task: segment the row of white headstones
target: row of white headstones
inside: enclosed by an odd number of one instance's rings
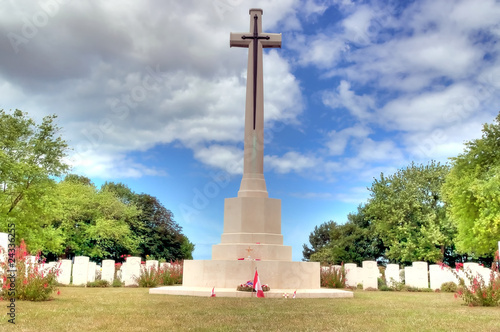
[[[110,283],[113,283],[115,276],[127,286],[138,285],[137,279],[145,269],[156,269],[160,268],[164,269],[172,265],[169,263],[160,263],[156,260],[147,260],[145,264],[141,264],[141,257],[127,257],[125,262],[121,266],[119,270],[115,273],[115,260],[103,260],[100,267],[97,263],[90,261],[89,257],[83,256],[78,256],[74,258],[74,262],[68,259],[63,259],[57,262],[38,263],[36,256],[28,256],[24,259],[27,265],[27,272],[30,265],[32,270],[37,267],[40,273],[47,273],[53,269],[57,269],[57,281],[62,284],[85,285],[89,282],[94,282],[99,276],[101,280],[106,280]],[[0,262],[7,260],[7,250],[9,243],[9,238],[7,233],[0,233]]]
[[[429,265],[425,262],[413,262],[412,266],[408,266],[401,270],[398,264],[387,264],[385,271],[385,277],[387,286],[391,287],[403,282],[401,277],[404,276],[404,284],[411,287],[420,288],[440,289],[442,283],[453,282],[458,285],[458,278],[463,278],[465,282],[469,282],[463,270],[468,271],[474,277],[480,276],[487,286],[490,279],[491,269],[487,268],[476,263],[464,263],[463,268],[458,271],[448,267],[437,264],[433,264]],[[357,287],[358,284],[362,284],[363,289],[371,288],[378,289],[378,278],[382,277],[376,261],[362,261],[362,268],[353,263],[343,265],[346,272],[346,286],[353,287]],[[342,266],[336,265],[332,267],[323,267],[324,270],[331,269],[338,269]]]
[[[89,257],[85,256],[78,256],[74,258],[74,262],[68,259],[63,259],[57,262],[38,263],[35,256],[26,256],[26,264],[33,270],[36,264],[40,273],[47,273],[53,269],[57,269],[57,281],[62,284],[67,285],[85,285],[89,282],[95,282],[96,278],[107,281],[111,284],[116,278],[125,283],[125,286],[132,286],[138,284],[137,279],[144,270],[149,270],[161,268],[163,269],[170,267],[171,263],[160,263],[156,260],[149,260],[141,264],[141,257],[127,257],[126,262],[122,264],[119,270],[115,272],[115,260],[103,260],[100,265],[90,261]]]

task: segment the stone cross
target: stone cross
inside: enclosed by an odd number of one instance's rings
[[[243,176],[238,197],[268,197],[263,171],[263,160],[264,124],[263,111],[264,107],[263,90],[263,48],[281,48],[281,34],[267,33],[262,33],[262,23],[261,18],[263,13],[262,9],[250,9],[250,33],[230,33],[230,47],[244,47],[249,49],[248,56],[247,81],[246,94],[245,121],[244,156],[244,165]]]
[[[247,249],[245,249],[247,252],[249,258],[250,256],[251,251],[253,251],[253,248],[252,250],[249,246]]]

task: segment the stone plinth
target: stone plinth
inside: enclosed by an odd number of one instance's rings
[[[320,288],[316,289],[272,289],[268,292],[265,292],[265,298],[283,298],[283,294],[287,292],[291,299],[291,296],[295,290],[296,292],[296,298],[300,299],[303,298],[353,298],[353,292],[338,289],[324,288]],[[148,290],[150,294],[178,295],[206,297],[210,296],[213,287],[196,287],[174,286],[165,286]],[[252,296],[252,292],[237,291],[235,287],[230,288],[215,288],[216,297],[227,297],[248,298],[255,297],[255,292]]]
[[[271,288],[294,289],[320,289],[320,268],[319,263],[315,262],[258,261],[218,260],[185,260],[183,270],[183,287],[202,287],[235,288],[240,284],[244,283],[249,280],[253,279],[257,267],[260,279],[262,284],[268,284]]]
[[[254,259],[288,261],[292,261],[292,247],[283,245],[283,237],[281,233],[281,200],[265,197],[237,197],[225,199],[224,216],[224,229],[221,238],[221,243],[212,247],[212,260],[233,260],[250,257]]]

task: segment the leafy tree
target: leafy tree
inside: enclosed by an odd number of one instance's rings
[[[500,122],[500,112],[494,124],[484,124],[482,137],[465,143],[464,152],[452,159],[452,168],[446,179],[443,190],[448,206],[448,214],[457,227],[456,246],[460,252],[477,255],[485,255],[492,256],[496,250],[497,242],[500,238]]]
[[[365,212],[372,219],[377,233],[388,248],[386,255],[389,260],[395,262],[408,263],[421,260],[429,262],[435,262],[446,259],[447,247],[452,246],[455,232],[455,227],[446,216],[444,204],[441,193],[441,188],[449,171],[449,167],[438,163],[432,162],[425,166],[412,164],[408,167],[386,178],[382,172],[380,179],[375,179],[371,187],[371,197],[367,203]]]
[[[174,221],[172,212],[164,207],[156,197],[146,194],[137,194],[133,192],[126,186],[120,183],[116,184],[111,182],[103,184],[102,190],[113,192],[121,201],[134,206],[140,211],[137,217],[129,221],[130,228],[139,240],[139,251],[141,255],[145,257],[147,255],[168,260],[185,259],[192,259],[192,253],[194,250],[194,246],[182,232],[182,228]]]
[[[23,237],[29,245],[30,250],[39,250],[43,248],[57,249],[62,240],[60,232],[51,225],[53,213],[53,199],[51,194],[56,184],[53,178],[62,175],[68,168],[64,161],[68,148],[66,143],[58,134],[59,128],[54,122],[57,116],[53,115],[44,117],[39,125],[25,113],[19,110],[12,112],[6,112],[0,109],[0,230],[6,231],[8,223],[16,223],[16,238],[18,242]]]
[[[315,248],[314,252],[305,245],[303,253],[305,258],[305,254],[310,252],[309,260],[330,264],[339,264],[343,262],[349,262],[361,265],[362,261],[379,259],[383,256],[385,249],[381,241],[375,234],[372,223],[366,217],[363,206],[359,206],[357,213],[352,213],[348,215],[348,222],[342,225],[339,225],[332,221],[316,227],[314,232],[310,236],[311,245],[314,243]]]
[[[54,224],[64,235],[64,242],[59,251],[51,253],[59,254],[63,252],[65,256],[84,255],[88,256],[95,260],[108,259],[118,259],[121,255],[131,253],[135,255],[138,251],[138,245],[139,241],[129,227],[128,221],[136,217],[140,213],[134,206],[126,205],[111,192],[103,190],[99,191],[87,178],[74,175],[69,175],[57,185],[57,191],[59,202],[59,209]]]
[[[311,247],[308,247],[305,243],[303,246],[303,260],[310,260],[312,254],[316,253],[326,246],[330,242],[331,238],[331,230],[338,226],[334,221],[330,221],[324,223],[319,226],[315,226],[314,230],[309,236],[309,240]]]

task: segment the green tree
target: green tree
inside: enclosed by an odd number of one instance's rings
[[[82,255],[89,256],[92,260],[111,259],[117,259],[124,254],[134,254],[138,253],[139,240],[130,229],[129,220],[135,219],[140,212],[132,205],[126,205],[115,196],[112,192],[104,190],[98,190],[87,178],[74,175],[69,175],[57,185],[57,191],[59,206],[57,216],[54,223],[64,236],[64,241],[59,251],[51,253],[56,254],[62,253],[66,256]]]
[[[0,109],[0,231],[6,231],[8,224],[12,223],[16,224],[16,237],[17,241],[24,237],[30,250],[55,249],[59,247],[62,239],[59,231],[52,226],[51,221],[54,213],[52,192],[56,184],[53,178],[62,175],[68,168],[64,161],[68,148],[66,143],[58,134],[60,129],[55,123],[56,116],[52,115],[43,118],[42,122],[38,124],[25,113],[19,110],[12,112],[6,112]]]
[[[386,256],[390,261],[398,263],[408,263],[421,260],[429,262],[435,262],[446,259],[445,255],[449,252],[446,248],[453,245],[453,239],[456,231],[454,226],[446,216],[445,207],[442,197],[441,190],[445,177],[449,171],[449,167],[438,163],[432,162],[425,166],[412,164],[408,167],[400,170],[387,178],[382,172],[380,179],[375,179],[371,187],[371,197],[367,203],[365,212],[372,219],[377,233],[387,248]]]
[[[310,247],[304,243],[303,248],[303,260],[309,261],[312,255],[318,252],[323,248],[329,244],[331,240],[331,230],[338,226],[334,221],[330,221],[324,223],[319,226],[315,226],[314,230],[310,233],[309,238]]]
[[[452,159],[452,168],[446,179],[443,190],[448,207],[448,214],[457,227],[456,245],[459,252],[475,255],[485,255],[492,256],[497,248],[497,242],[500,238],[500,112],[496,118],[495,124],[484,124],[482,131],[482,137],[465,143],[464,152]]]
[[[377,260],[383,257],[385,250],[381,240],[375,234],[373,225],[364,212],[364,207],[359,205],[357,213],[352,213],[348,215],[348,220],[344,225],[339,225],[332,221],[316,227],[314,232],[310,236],[311,245],[314,243],[314,251],[304,245],[304,259],[306,253],[310,253],[308,260],[329,264],[354,263],[361,265],[362,261],[367,260]]]
[[[139,240],[139,253],[144,257],[147,255],[168,260],[185,259],[192,259],[192,253],[194,250],[194,246],[182,232],[182,228],[174,221],[174,217],[172,212],[164,207],[156,197],[146,194],[136,194],[125,185],[120,183],[107,182],[103,185],[102,190],[113,192],[121,201],[127,204],[135,206],[139,212],[136,218],[128,222],[132,231]]]

